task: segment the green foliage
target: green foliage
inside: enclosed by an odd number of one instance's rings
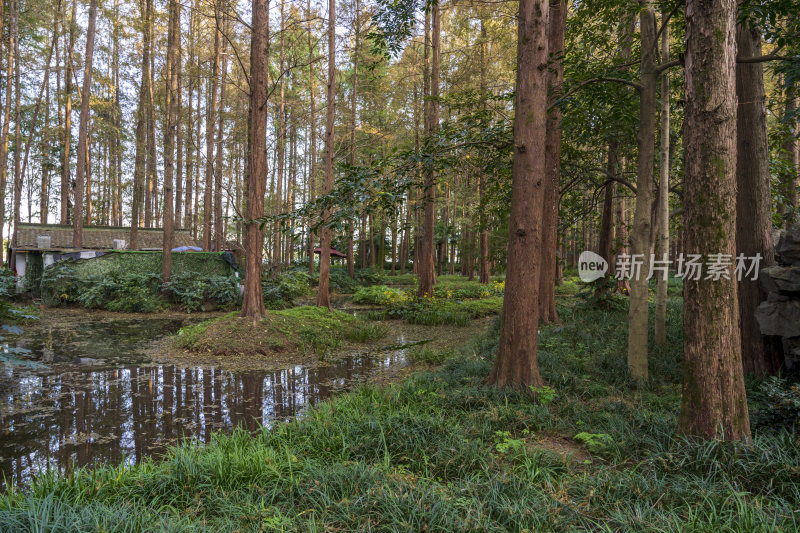
[[[608,451],[609,448],[614,442],[610,435],[603,433],[592,433],[583,432],[576,434],[573,439],[584,444],[591,453],[602,454]]]
[[[530,387],[531,391],[535,396],[538,402],[542,405],[546,406],[552,403],[556,397],[556,390],[546,385],[542,387]]]
[[[160,282],[160,276],[154,274],[144,275],[135,273],[123,274],[113,271],[103,276],[95,275],[85,280],[77,299],[84,307],[98,309],[105,309],[118,312],[138,312],[149,313],[157,311],[164,307],[165,303],[159,294]]]
[[[775,428],[785,427],[792,428],[800,425],[800,384],[792,382],[785,378],[770,376],[758,385],[752,396],[754,402],[751,406],[753,423],[754,427]]]
[[[363,304],[387,306],[392,307],[400,305],[413,297],[408,291],[390,288],[384,285],[374,285],[376,286],[363,287],[358,289],[353,297],[353,302]]]
[[[16,278],[12,270],[6,268],[0,268],[0,299],[5,299],[10,298],[16,295],[17,289]]]
[[[262,277],[262,287],[265,306],[270,309],[279,309],[290,307],[297,298],[308,295],[312,293],[311,283],[312,279],[310,275],[304,270],[300,268],[288,270],[276,275]]]
[[[601,309],[618,311],[627,309],[628,303],[628,299],[617,291],[617,280],[611,276],[604,276],[590,283],[586,283],[582,290],[575,295],[584,301],[584,305]]]
[[[408,354],[410,360],[415,363],[423,363],[429,365],[439,365],[456,355],[455,350],[447,350],[435,349],[425,346],[418,346],[411,349]]]
[[[42,300],[45,305],[55,306],[78,302],[78,298],[83,286],[83,280],[76,271],[74,261],[59,261],[45,268],[42,273],[41,290],[41,294]]]
[[[380,339],[386,336],[388,332],[388,327],[385,325],[359,321],[358,323],[345,330],[344,335],[347,340],[355,342],[364,343]]]
[[[170,281],[164,285],[165,291],[173,301],[178,303],[188,312],[199,310],[205,310],[205,303],[210,302],[222,307],[230,307],[238,301],[239,297],[238,279],[233,276],[215,276],[201,277],[192,273],[179,273],[172,276]]]
[[[497,324],[434,371],[416,374],[402,383],[388,386],[367,385],[312,408],[291,422],[277,422],[252,434],[239,430],[230,435],[214,434],[208,444],[186,440],[162,457],[123,467],[99,466],[63,476],[51,472],[38,476],[27,491],[12,489],[0,496],[0,531],[257,531],[273,528],[306,531],[320,530],[443,531],[796,531],[800,525],[797,473],[800,469],[800,442],[795,428],[756,429],[752,443],[695,442],[673,435],[680,403],[680,334],[657,356],[666,362],[651,362],[654,379],[638,388],[624,376],[626,339],[623,312],[560,304],[561,325],[542,328],[540,359],[543,376],[559,396],[544,406],[545,389],[538,390],[539,402],[526,390],[486,387],[498,341]],[[342,328],[354,317],[309,307],[273,312],[262,327],[272,336],[300,324],[313,324],[313,329]],[[669,333],[681,330],[680,301],[670,301],[667,318]],[[237,318],[233,315],[190,329],[212,335],[215,324]]]

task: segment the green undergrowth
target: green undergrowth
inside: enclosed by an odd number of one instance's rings
[[[800,442],[791,426],[756,429],[751,446],[718,442],[692,442],[673,436],[679,404],[680,362],[680,300],[673,300],[668,308],[670,346],[653,352],[650,383],[636,390],[625,373],[625,313],[594,310],[582,305],[559,305],[562,324],[542,328],[540,362],[548,387],[534,391],[502,390],[485,386],[497,344],[498,326],[456,352],[443,355],[444,365],[388,387],[366,386],[313,408],[300,419],[251,434],[215,435],[209,444],[187,443],[172,449],[163,460],[146,460],[135,466],[86,468],[66,477],[49,474],[39,477],[28,491],[12,491],[0,497],[0,530],[9,531],[614,531],[797,531],[800,517]],[[271,313],[273,323],[302,316],[333,327],[349,321],[336,313],[300,308],[293,317]],[[420,359],[436,358],[433,353],[420,352]]]
[[[487,285],[462,280],[444,282],[436,286],[432,298],[418,298],[414,289],[405,289],[380,285],[360,288],[353,296],[353,302],[384,307],[385,311],[378,313],[371,313],[370,318],[380,319],[387,318],[403,319],[413,324],[428,325],[444,325],[465,326],[471,324],[474,319],[496,314],[501,311],[504,282],[496,280]]]
[[[267,316],[254,325],[252,321],[241,317],[235,312],[194,325],[182,328],[174,338],[176,346],[190,351],[220,355],[236,355],[305,354],[314,353],[324,358],[348,342],[363,343],[379,339],[386,335],[388,329],[380,324],[364,321],[344,312],[312,306],[302,306],[289,309],[268,311]]]

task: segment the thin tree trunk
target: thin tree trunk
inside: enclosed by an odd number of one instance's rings
[[[222,207],[223,185],[222,187],[223,175],[223,154],[225,107],[225,90],[227,67],[227,41],[223,41],[221,52],[221,66],[219,76],[219,100],[216,151],[216,161],[214,191],[214,249],[218,252],[222,251],[225,231],[225,222],[223,218]]]
[[[556,264],[556,254],[558,238],[558,215],[561,149],[561,110],[555,103],[559,97],[564,78],[562,57],[564,53],[567,8],[565,0],[551,0],[549,8],[548,40],[549,52],[552,64],[548,70],[549,96],[549,108],[546,136],[546,175],[544,185],[544,210],[542,244],[542,265],[539,290],[540,320],[545,324],[559,322],[555,302]]]
[[[76,0],[72,0],[71,19],[69,26],[69,37],[66,55],[65,88],[64,90],[65,96],[63,161],[61,169],[61,201],[60,222],[63,226],[69,224],[70,175],[71,157],[72,100],[73,84],[73,61],[76,20]]]
[[[707,263],[711,254],[735,254],[736,211],[729,208],[736,202],[736,95],[735,76],[736,54],[736,0],[687,0],[685,14],[686,19],[685,160],[685,241],[687,253],[700,254]],[[684,284],[684,354],[682,399],[677,432],[691,436],[731,440],[748,439],[751,435],[742,367],[736,280],[732,269],[728,269],[729,279],[685,279]]]
[[[316,79],[314,73],[314,64],[313,60],[314,52],[311,25],[311,0],[308,0],[307,9],[307,21],[308,58],[309,78],[310,108],[310,116],[309,139],[310,147],[309,193],[309,199],[313,202],[315,198],[316,162],[317,157],[316,148],[316,112],[315,91]],[[309,274],[313,276],[315,268],[314,261],[314,232],[309,228],[308,236],[309,242],[308,250],[309,256]]]
[[[335,15],[336,4],[335,0],[329,0],[328,40],[328,68],[325,150],[324,161],[325,165],[324,172],[324,194],[330,194],[333,189],[333,155],[335,136],[334,126],[335,114]],[[331,308],[329,292],[330,258],[331,240],[331,231],[329,225],[330,209],[325,209],[323,213],[323,222],[321,233],[320,271],[317,298],[317,306]]]
[[[210,251],[212,243],[212,214],[214,207],[212,194],[214,185],[214,149],[217,103],[217,89],[220,69],[221,49],[220,21],[219,6],[215,1],[214,8],[215,28],[213,69],[211,78],[210,91],[207,95],[208,107],[208,113],[206,119],[206,157],[203,225],[203,251]]]
[[[16,238],[20,216],[20,208],[22,189],[21,156],[20,152],[21,144],[21,83],[19,43],[19,19],[20,13],[19,0],[11,0],[11,30],[13,37],[14,56],[18,59],[15,63],[14,72],[15,113],[14,150],[14,185],[13,208],[13,233],[11,237],[12,248],[11,265],[15,267],[14,257],[16,246]],[[6,90],[11,90],[9,85]]]
[[[92,63],[94,46],[97,4],[97,0],[91,0],[89,14],[86,43],[85,64],[81,100],[79,128],[78,157],[76,171],[76,182],[74,192],[75,206],[74,204],[73,248],[82,249],[83,211],[83,195],[84,181],[88,168],[88,136],[90,97],[92,73]]]
[[[547,109],[547,70],[536,66],[548,64],[548,0],[521,0],[519,5],[513,165],[506,286],[497,356],[488,383],[498,386],[542,386],[543,382],[538,365],[538,345],[539,309],[540,261],[530,261],[530,257],[540,257],[542,235],[544,195],[542,183],[546,178],[545,164]]]
[[[138,230],[142,222],[142,209],[146,186],[147,134],[147,113],[146,108],[148,104],[149,94],[147,86],[150,76],[149,72],[150,66],[150,21],[152,17],[152,2],[145,0],[140,6],[142,10],[141,14],[143,39],[141,77],[136,117],[134,173],[131,220],[130,240],[129,249],[134,250],[139,249],[138,236]]]
[[[179,0],[170,0],[168,4],[169,11],[166,74],[166,122],[163,159],[164,165],[164,189],[162,267],[162,282],[166,283],[170,281],[171,274],[173,239],[173,233],[175,222],[173,210],[173,189],[175,146],[175,140],[177,125],[179,120],[178,93],[179,89],[178,84],[179,56],[178,51],[180,35],[180,9]]]
[[[642,43],[640,107],[639,112],[637,190],[633,230],[631,236],[632,257],[640,259],[642,264],[641,271],[638,275],[634,274],[630,281],[631,286],[628,315],[628,366],[631,377],[639,383],[648,379],[648,317],[649,313],[648,298],[649,293],[647,275],[649,271],[650,259],[651,216],[655,186],[653,172],[655,149],[655,125],[657,76],[655,59],[656,47],[656,16],[651,2],[647,1],[640,14],[641,39]]]
[[[663,72],[661,82],[661,126],[659,180],[657,212],[658,250],[661,260],[665,262],[669,260],[669,190],[670,168],[670,90],[668,74]],[[655,313],[655,343],[660,346],[666,345],[666,315],[668,280],[668,272],[658,272],[657,285],[657,295]],[[665,13],[662,17],[661,46],[661,62],[667,62],[669,57],[669,28],[667,22],[667,16]]]

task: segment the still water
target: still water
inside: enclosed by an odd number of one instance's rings
[[[134,463],[149,455],[157,455],[182,438],[209,439],[212,432],[242,425],[252,430],[273,421],[288,419],[336,393],[385,370],[407,365],[405,345],[418,339],[425,332],[397,330],[384,340],[395,345],[352,355],[324,366],[306,367],[299,365],[281,369],[232,372],[210,366],[184,366],[152,362],[148,354],[157,342],[187,323],[185,318],[95,319],[90,315],[73,314],[66,320],[43,317],[41,323],[28,326],[16,344],[32,351],[30,356],[15,364],[0,362],[0,462],[1,484],[23,485],[39,472],[51,469],[62,471],[103,463]]]

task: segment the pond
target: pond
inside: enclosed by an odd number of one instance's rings
[[[26,325],[16,345],[31,350],[31,356],[18,364],[0,364],[0,471],[6,481],[23,487],[31,477],[50,468],[61,472],[102,463],[129,464],[159,453],[182,438],[196,438],[206,442],[214,431],[225,430],[241,425],[254,430],[273,421],[289,419],[337,392],[350,389],[357,383],[386,372],[408,367],[407,346],[427,340],[434,333],[423,327],[393,325],[382,346],[354,353],[334,362],[310,367],[298,365],[280,369],[231,371],[209,365],[154,362],[153,354],[165,337],[199,318],[111,315],[86,312],[48,310],[37,323]]]

